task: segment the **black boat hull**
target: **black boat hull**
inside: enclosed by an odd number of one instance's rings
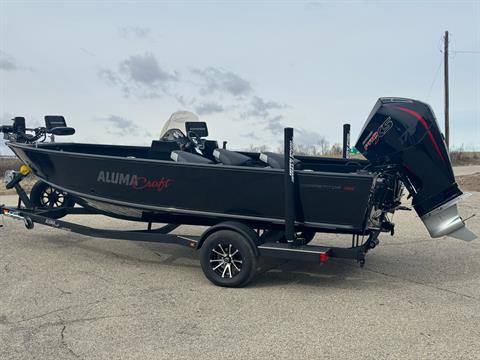
[[[143,221],[210,225],[224,220],[239,219],[264,228],[284,225],[284,199],[283,170],[265,168],[194,164],[139,158],[144,156],[148,148],[121,146],[100,146],[85,144],[39,144],[35,146],[9,142],[10,147],[20,159],[30,166],[33,172],[44,181],[79,198],[80,203],[115,217]],[[346,171],[348,167],[344,160],[327,160],[326,169],[343,168],[341,172],[296,171],[296,226],[322,231],[364,233],[369,229],[369,214],[372,210],[370,199],[376,186],[377,173]],[[315,159],[311,157],[312,167],[316,166]]]

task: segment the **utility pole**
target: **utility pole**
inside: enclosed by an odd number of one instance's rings
[[[445,141],[448,150],[449,148],[449,91],[449,78],[448,57],[449,35],[448,31],[445,31],[444,40],[444,93],[445,99],[444,103],[445,109],[444,107],[445,119]]]

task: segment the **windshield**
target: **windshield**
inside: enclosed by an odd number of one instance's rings
[[[199,121],[199,117],[195,114],[191,112],[187,111],[178,111],[173,113],[164,125],[159,136],[163,137],[168,130],[173,129],[178,129],[182,131],[186,136],[186,131],[185,122],[193,121],[194,122]]]

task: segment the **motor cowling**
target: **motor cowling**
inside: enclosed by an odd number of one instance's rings
[[[472,240],[465,235],[466,228],[456,209],[456,203],[464,196],[456,183],[448,153],[443,136],[440,131],[433,112],[429,105],[415,100],[400,98],[380,98],[371,112],[355,146],[374,166],[395,165],[403,176],[403,180],[412,197],[412,205],[426,226],[432,237],[439,237],[445,235],[460,237],[465,240]]]

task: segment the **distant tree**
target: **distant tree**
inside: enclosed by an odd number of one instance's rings
[[[338,157],[342,155],[342,146],[337,143],[330,145],[326,139],[322,137],[318,139],[317,144],[308,145],[302,144],[294,144],[294,151],[295,155],[312,156],[318,157],[323,156],[329,156]],[[246,149],[246,151],[255,152],[262,152],[269,151],[270,147],[267,145],[250,145],[250,147]],[[278,145],[273,151],[277,153],[282,154],[284,149],[282,145]]]
[[[267,145],[250,145],[246,150],[246,151],[251,152],[255,152],[259,153],[269,151],[269,146]]]
[[[311,156],[315,152],[315,148],[312,146],[310,146],[302,144],[295,144],[294,147],[294,153],[297,155],[304,155]]]
[[[329,143],[324,137],[320,137],[318,141],[319,151],[320,149],[319,155],[327,155],[329,150]]]
[[[332,156],[340,156],[342,155],[342,151],[343,149],[341,145],[337,143],[334,143],[331,147],[329,151],[329,155]]]

